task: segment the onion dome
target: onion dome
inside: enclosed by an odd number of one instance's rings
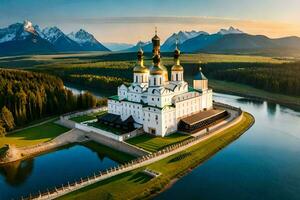
[[[167,70],[164,66],[160,64],[160,56],[158,55],[154,55],[153,60],[153,65],[150,70],[150,74],[153,75],[161,75],[167,72]]]
[[[157,35],[156,33],[155,36],[152,38],[152,42],[159,41],[160,41],[160,39]]]
[[[157,29],[155,26],[155,35],[152,39],[153,49],[153,53],[156,54],[160,54],[160,39],[157,35]]]
[[[177,40],[176,42],[176,47],[174,53],[174,64],[171,70],[174,71],[184,71],[184,69],[180,64],[179,55],[180,57],[180,51],[177,46]]]
[[[140,48],[137,54],[138,61],[138,65],[134,67],[133,71],[135,72],[133,73],[146,73],[150,71],[144,66],[143,61],[143,56],[144,54],[142,49]]]
[[[157,27],[155,27],[155,35],[152,39],[152,42],[156,41],[160,41],[160,39],[157,34]]]

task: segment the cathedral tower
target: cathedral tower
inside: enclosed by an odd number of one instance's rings
[[[153,86],[155,87],[164,85],[168,80],[168,73],[166,68],[161,64],[160,49],[160,39],[157,35],[157,29],[155,29],[155,35],[152,39],[153,49],[153,58],[152,56],[153,63],[152,67],[150,69],[149,86]]]
[[[184,81],[183,76],[184,69],[183,68],[180,64],[180,60],[179,58],[180,54],[180,50],[179,50],[177,45],[178,43],[177,39],[176,42],[176,47],[174,53],[174,64],[171,70],[171,80],[174,82],[180,82]]]
[[[143,51],[140,46],[140,48],[137,55],[138,61],[137,67],[136,65],[133,70],[134,72],[134,84],[147,84],[148,82],[149,70],[144,66],[143,57]]]

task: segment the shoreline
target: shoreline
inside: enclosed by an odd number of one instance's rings
[[[167,184],[159,191],[147,197],[147,195],[145,198],[147,199],[151,199],[166,191],[171,188],[175,183],[181,179],[186,176],[196,168],[200,166],[206,162],[216,154],[220,151],[222,150],[229,145],[234,142],[238,139],[255,124],[255,120],[254,116],[250,113],[247,112],[253,119],[251,123],[252,124],[249,124],[248,128],[244,130],[233,140],[232,141],[225,144],[224,145],[224,146],[219,147],[219,149],[203,158],[204,159],[194,166],[189,167],[189,168],[181,173],[170,180],[168,184]],[[144,198],[144,197],[140,197],[143,198]]]
[[[300,99],[299,97],[299,102],[294,103],[292,102],[288,102],[285,100],[279,99],[275,97],[271,97],[263,96],[256,94],[249,94],[239,91],[233,91],[230,89],[227,90],[222,88],[219,88],[219,84],[218,86],[214,81],[214,83],[211,87],[215,92],[220,93],[231,95],[234,95],[242,97],[249,98],[256,100],[265,101],[272,103],[278,104],[282,106],[284,106],[288,108],[299,112],[300,110]],[[258,90],[267,94],[269,92],[264,91],[260,89],[253,88],[253,89]],[[280,95],[282,94],[270,93],[268,94],[275,95]],[[298,97],[288,96],[286,97],[296,98]],[[246,85],[248,87],[252,87],[247,85]],[[235,83],[233,84],[237,84],[239,83]],[[218,81],[220,80],[215,80]]]
[[[151,199],[156,196],[165,191],[169,188],[181,178],[206,161],[222,149],[239,138],[242,135],[250,128],[252,127],[255,122],[255,120],[251,114],[244,112],[244,117],[236,124],[227,129],[215,134],[214,136],[196,145],[191,146],[184,151],[191,152],[192,157],[188,157],[190,161],[181,167],[174,171],[172,176],[165,176],[161,178],[156,179],[149,185],[141,186],[136,189],[140,191],[134,194],[132,192],[129,199]],[[115,197],[119,199],[122,195],[125,200],[128,197],[124,197],[120,191],[113,195],[114,189],[118,184],[131,184],[130,179],[140,172],[144,167],[132,171],[132,175],[127,174],[125,179],[123,176],[116,176],[115,178],[104,180],[103,182],[99,182],[61,196],[57,199],[80,199],[84,197],[87,199],[94,199],[96,194],[98,198],[106,194],[111,194]],[[154,170],[158,170],[157,166],[158,167],[163,163],[169,163],[170,156],[151,164],[147,166]],[[198,150],[208,145],[213,145],[213,148],[207,153],[200,153],[200,155]],[[177,156],[183,152],[181,151],[171,156]],[[168,173],[167,171],[162,173]],[[103,189],[103,184],[105,185]]]

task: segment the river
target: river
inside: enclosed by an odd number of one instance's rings
[[[254,115],[256,121],[253,127],[237,140],[229,145],[205,162],[197,167],[190,173],[178,180],[173,186],[156,197],[155,200],[170,199],[174,200],[179,199],[224,200],[230,199],[257,200],[263,199],[274,200],[300,200],[300,113],[276,104],[244,98],[236,96],[220,94],[214,94],[214,100],[240,107]]]
[[[80,180],[80,178],[92,175],[93,173],[118,165],[118,161],[110,157],[109,153],[100,152],[95,150],[93,146],[75,145],[35,157],[35,158],[13,163],[5,166],[0,167],[0,200],[20,199],[22,195],[26,196],[30,193],[36,193],[39,191],[45,192],[48,187],[52,189],[56,186],[66,185],[69,181],[72,182]]]
[[[199,199],[204,200],[233,199],[254,200],[258,199],[283,200],[300,200],[300,113],[276,104],[263,101],[258,101],[231,95],[215,93],[213,100],[240,107],[254,115],[256,121],[253,127],[243,134],[239,139],[232,143],[205,162],[197,167],[191,172],[176,182],[172,187],[155,197],[156,200],[169,199]],[[22,162],[15,171],[13,166],[9,173],[3,169],[0,170],[0,199],[6,199],[25,194],[31,191],[35,191],[55,185],[59,185],[68,181],[91,174],[95,171],[109,167],[117,164],[117,162],[104,155],[100,156],[95,152],[84,146],[77,145],[70,148],[43,155],[33,159]],[[97,93],[96,96],[106,96]],[[73,90],[75,88],[67,87]]]

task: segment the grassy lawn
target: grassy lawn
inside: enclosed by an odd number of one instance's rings
[[[240,95],[248,96],[261,99],[265,99],[272,102],[279,103],[298,109],[300,109],[300,97],[296,97],[268,92],[263,90],[257,89],[253,87],[242,84],[241,84],[230,82],[215,80],[211,80],[210,78],[209,83],[210,87],[211,87],[216,91]]]
[[[166,137],[156,137],[146,134],[127,140],[126,142],[144,149],[148,151],[153,152],[157,151],[167,146],[187,139],[191,137],[191,136],[186,135],[178,133],[174,133]]]
[[[108,147],[95,142],[88,142],[84,144],[82,144],[90,149],[91,149],[99,155],[99,157],[103,157],[107,156],[113,160],[114,160],[120,163],[124,163],[129,161],[133,159],[135,159],[135,157],[120,151],[118,151],[114,149]]]
[[[87,121],[96,119],[97,117],[98,116],[106,113],[106,111],[101,111],[99,112],[86,114],[86,115],[79,116],[70,118],[70,120],[74,121],[78,123],[84,122]]]
[[[158,192],[165,188],[170,181],[183,175],[189,171],[190,169],[195,167],[206,160],[221,149],[242,135],[249,127],[253,121],[252,116],[246,113],[240,123],[200,143],[191,147],[186,150],[159,161],[146,167],[162,173],[162,175],[154,179],[147,177],[142,174],[142,171],[145,167],[122,174],[89,186],[64,196],[58,199],[83,199],[87,200],[102,199],[142,199]]]
[[[32,145],[48,141],[69,130],[69,129],[54,123],[54,120],[52,121],[44,124],[29,128],[18,131],[15,132],[4,137],[0,137],[0,148],[4,146],[6,144],[11,144],[15,145],[19,147]]]

